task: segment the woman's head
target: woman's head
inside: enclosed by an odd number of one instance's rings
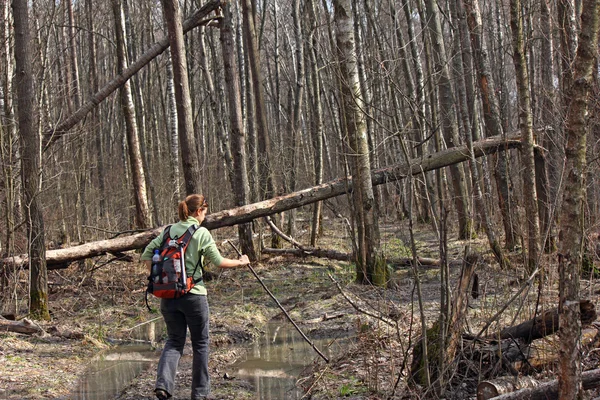
[[[203,195],[193,194],[186,197],[185,200],[181,201],[178,206],[178,213],[180,221],[186,221],[189,216],[193,216],[196,212],[204,210],[208,208],[208,203]]]

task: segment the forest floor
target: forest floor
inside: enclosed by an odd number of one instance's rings
[[[298,377],[297,385],[312,399],[370,399],[435,397],[429,388],[408,385],[406,377],[410,372],[412,346],[420,332],[418,295],[412,270],[405,266],[396,266],[389,289],[354,284],[354,267],[351,263],[310,257],[264,256],[254,269],[310,339],[327,338],[334,347],[338,338],[350,338],[343,347],[337,347],[328,365],[315,353],[314,361]],[[79,379],[93,357],[120,342],[131,339],[132,328],[161,316],[147,310],[144,301],[145,270],[140,262],[113,262],[104,265],[90,260],[63,270],[49,271],[51,322],[38,323],[48,334],[34,335],[0,332],[0,399],[71,399],[76,391]],[[287,323],[282,312],[246,268],[217,273],[216,278],[207,283],[211,313],[211,353],[209,365],[214,399],[256,399],[253,386],[247,381],[232,376],[231,367],[244,353],[249,344],[260,337],[269,321],[278,320]],[[451,287],[455,286],[466,247],[483,253],[478,268],[480,294],[477,300],[470,299],[466,329],[476,333],[520,289],[524,281],[521,270],[503,271],[495,263],[483,239],[458,241],[449,233],[448,258],[450,262]],[[490,333],[532,317],[537,305],[545,309],[555,306],[558,298],[556,267],[552,257],[548,255],[544,285],[534,285],[523,292],[489,328]],[[420,266],[419,270],[423,308],[429,327],[438,319],[440,300],[440,272],[438,267]],[[409,234],[405,224],[381,224],[382,249],[390,260],[409,256]],[[141,372],[119,395],[118,399],[153,399],[156,364],[155,358],[150,367]],[[342,222],[329,219],[319,247],[349,252],[352,244]],[[191,348],[188,342],[179,366],[174,399],[188,399],[191,385]],[[423,225],[416,228],[415,239],[419,257],[438,257],[439,242],[431,227]],[[446,393],[445,398],[474,398],[477,383],[476,379],[462,379]],[[597,304],[600,291],[597,281],[582,279],[582,296]],[[235,257],[223,240],[236,235],[234,230],[222,229],[212,233],[225,256]],[[557,371],[552,355],[535,374],[537,378],[554,377]],[[307,224],[299,223],[297,241],[308,242]],[[585,369],[597,368],[597,361],[591,351],[585,354]],[[21,277],[13,294],[13,299],[23,289],[25,278]],[[515,265],[522,265],[521,255],[517,252],[510,255]],[[545,347],[555,347],[554,341],[549,337]],[[165,342],[156,343],[157,355]]]

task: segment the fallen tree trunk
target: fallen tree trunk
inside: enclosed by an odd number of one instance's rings
[[[488,338],[511,339],[521,339],[530,344],[534,339],[539,339],[554,333],[559,329],[559,318],[558,307],[545,311],[542,315],[524,322],[518,325],[506,328],[495,334],[487,336]],[[597,316],[594,304],[589,300],[580,300],[580,318],[582,325],[586,325],[596,320]]]
[[[559,327],[557,309],[551,309],[539,316],[512,327],[506,328],[496,333],[483,338],[477,338],[467,335],[463,335],[463,351],[460,356],[467,364],[476,364],[477,376],[484,379],[495,379],[498,375],[518,373],[517,368],[522,372],[522,367],[535,368],[555,362],[558,355],[552,346],[544,346],[543,342],[536,345],[531,344],[536,339],[540,339],[556,333]],[[582,325],[588,325],[596,319],[596,313],[594,304],[588,300],[581,300],[580,304]],[[581,340],[587,345],[595,340],[597,333],[596,329],[585,330]]]
[[[261,250],[263,254],[292,256],[301,257],[309,256],[332,259],[342,261],[352,261],[353,253],[347,253],[331,250],[318,248],[304,247],[300,249],[284,248],[286,249],[264,248]],[[386,261],[394,268],[408,267],[412,266],[413,258],[393,258]],[[440,260],[438,259],[422,257],[418,257],[417,260],[419,266],[439,266]]]
[[[0,332],[14,332],[18,333],[31,335],[32,334],[45,334],[44,330],[37,325],[33,323],[28,319],[24,319],[20,321],[13,321],[0,318]]]
[[[313,187],[271,199],[211,214],[207,216],[203,224],[209,230],[246,223],[258,218],[264,217],[341,195],[352,191],[352,177],[338,179]],[[121,252],[143,248],[155,237],[160,233],[164,227],[160,227],[127,237],[98,241],[63,249],[47,250],[46,255],[48,269],[64,268],[71,262],[112,252]],[[417,175],[423,172],[438,169],[454,164],[469,160],[469,152],[466,146],[459,146],[411,160],[410,164],[398,164],[372,171],[372,185],[378,185],[403,179],[410,174]],[[496,137],[484,139],[473,144],[473,151],[476,157],[518,147],[521,143],[520,135],[512,135],[507,137]],[[28,262],[27,254],[0,259],[0,265],[21,266],[26,266]]]
[[[503,394],[492,399],[496,400],[520,400],[524,399],[533,400],[551,400],[558,399],[558,380],[553,380],[548,382],[542,383],[537,386],[525,388],[509,393]],[[586,371],[582,373],[582,385],[584,390],[588,390],[596,388],[600,386],[600,369],[596,369],[594,370]]]

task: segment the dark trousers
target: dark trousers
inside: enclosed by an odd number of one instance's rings
[[[183,353],[188,326],[190,331],[193,354],[192,389],[191,399],[199,399],[210,394],[210,378],[208,370],[209,342],[209,309],[207,296],[202,295],[188,294],[178,299],[161,299],[161,312],[167,325],[168,337],[158,365],[156,388],[165,390],[172,396],[174,389],[174,383],[179,360]]]

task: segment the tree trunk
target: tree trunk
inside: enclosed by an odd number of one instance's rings
[[[24,203],[27,213],[27,229],[29,249],[30,277],[30,301],[29,308],[31,316],[44,320],[50,320],[48,306],[48,291],[46,261],[44,220],[41,200],[39,195],[41,170],[40,165],[40,138],[35,125],[37,120],[36,115],[31,57],[29,52],[32,48],[30,40],[30,31],[28,11],[28,0],[13,0],[12,6],[13,11],[15,38],[16,86],[17,90],[18,122],[20,137],[22,175],[24,194]]]
[[[233,159],[233,179],[231,183],[237,206],[242,206],[249,201],[250,190],[247,171],[246,150],[246,141],[242,118],[239,77],[234,67],[235,63],[233,28],[231,7],[228,3],[223,8],[224,17],[221,23],[221,41],[225,80],[229,110]],[[242,250],[252,261],[257,259],[252,237],[252,223],[247,223],[238,225],[238,233]]]
[[[550,128],[543,131],[542,146],[548,150],[546,160],[546,171],[548,182],[546,190],[549,203],[540,205],[540,225],[541,233],[545,240],[543,248],[547,251],[554,251],[556,245],[555,232],[556,218],[558,214],[558,205],[556,201],[558,197],[558,189],[562,167],[562,160],[563,138],[557,134],[559,130],[556,112],[556,91],[554,87],[555,74],[554,69],[553,26],[549,0],[540,0],[541,45],[541,88],[540,99],[541,115],[539,124]]]
[[[145,175],[141,153],[139,137],[131,88],[131,84],[128,80],[120,89],[120,100],[125,122],[129,161],[132,175],[132,180],[136,212],[135,216],[136,226],[142,229],[148,228],[151,224],[147,196]],[[119,74],[126,68],[127,62],[124,15],[120,0],[113,0],[113,10],[115,21],[115,25],[117,48],[118,68]]]
[[[531,387],[526,387],[510,393],[503,394],[492,399],[496,400],[520,400],[524,399],[533,400],[561,400],[566,399],[560,389],[560,380],[554,380]],[[593,370],[587,371],[582,374],[582,388],[585,390],[589,390],[600,386],[600,369]],[[481,399],[486,399],[486,397],[481,397]]]
[[[521,158],[523,165],[523,193],[527,224],[528,236],[528,249],[527,268],[528,274],[533,273],[539,260],[540,252],[539,229],[539,217],[537,205],[537,196],[535,174],[533,123],[529,85],[529,79],[525,49],[521,0],[511,0],[510,4],[511,24],[513,43],[514,61],[517,85],[519,114],[519,124],[523,139],[523,145],[521,149]]]
[[[234,193],[236,188],[233,183],[234,179],[234,163],[230,144],[227,138],[226,128],[223,123],[223,117],[220,112],[219,107],[219,98],[211,75],[205,50],[205,29],[201,25],[199,33],[199,40],[198,44],[200,64],[209,98],[210,107],[215,126],[216,133],[221,144],[220,148],[222,148],[221,154],[224,159],[228,178]],[[235,54],[233,49],[231,49],[234,64],[230,65],[232,69],[235,65]],[[239,74],[238,77],[238,86],[237,90],[239,91]],[[233,44],[233,32],[231,38]],[[239,97],[239,93],[236,95]]]
[[[435,71],[437,75],[435,79],[439,90],[439,101],[441,120],[441,128],[447,147],[454,147],[460,144],[455,108],[455,102],[451,82],[444,42],[437,3],[433,0],[425,0],[427,15],[428,27],[432,45]],[[449,167],[454,195],[454,203],[458,218],[458,239],[466,239],[472,235],[472,222],[469,215],[465,173],[461,166],[456,165]]]
[[[181,18],[181,13],[178,0],[161,0],[164,16],[167,24],[174,80],[177,110],[178,130],[185,188],[187,195],[201,192],[200,172],[198,152],[196,150],[196,145],[193,122],[186,56]]]
[[[102,132],[98,108],[93,108],[91,118],[91,132],[94,139],[96,157],[99,211],[99,215],[101,220],[105,218],[107,214],[105,181],[104,154],[102,139]],[[89,65],[90,97],[98,91],[99,83],[96,62],[96,43],[94,29],[94,17],[93,13],[92,0],[86,0],[85,5],[88,16],[88,41]]]
[[[311,77],[310,95],[311,115],[311,126],[314,161],[314,185],[320,185],[323,181],[323,114],[321,100],[321,79],[317,65],[317,56],[318,42],[315,33],[317,26],[316,13],[315,11],[316,7],[315,0],[310,0],[307,4],[308,11],[311,27],[308,41],[309,73]],[[313,206],[313,211],[310,241],[311,246],[315,247],[321,229],[322,207],[322,202],[316,202]]]
[[[255,108],[256,114],[258,150],[259,155],[258,170],[261,194],[262,198],[268,198],[276,194],[276,187],[274,174],[272,170],[272,158],[271,146],[267,121],[267,113],[264,95],[263,77],[260,62],[260,57],[255,29],[255,22],[254,15],[252,11],[252,0],[242,0],[243,25],[244,37],[246,45],[246,52],[248,56],[248,61],[251,73]]]
[[[17,150],[14,145],[16,138],[16,131],[13,104],[13,57],[10,39],[9,0],[2,0],[0,4],[0,20],[4,22],[0,30],[0,72],[0,101],[2,105],[0,111],[0,138],[2,169],[4,181],[6,213],[5,211],[6,233],[2,254],[13,254],[14,250],[15,220],[19,209],[17,197],[15,170],[18,165]]]
[[[584,9],[581,19],[581,29],[577,52],[573,65],[573,82],[565,97],[568,101],[567,118],[565,122],[566,146],[565,188],[560,219],[559,248],[559,303],[561,327],[560,332],[560,353],[558,394],[561,399],[575,399],[581,397],[581,355],[579,347],[580,330],[578,301],[579,297],[579,277],[582,264],[582,253],[585,229],[583,215],[586,196],[585,174],[587,166],[586,159],[586,144],[589,122],[588,109],[598,47],[598,37],[600,21],[600,0],[584,0]]]
[[[352,197],[356,221],[358,249],[356,271],[356,281],[363,284],[383,284],[386,280],[385,270],[378,267],[380,241],[379,236],[379,230],[374,203],[374,193],[371,181],[369,148],[367,136],[362,96],[359,82],[353,26],[351,5],[349,0],[334,0],[335,20],[337,29],[336,42],[338,49],[343,116],[342,121],[343,128],[348,138],[351,155],[351,167],[353,174],[353,181],[354,193]]]
[[[166,62],[166,84],[167,112],[168,116],[166,122],[168,133],[169,150],[168,155],[170,160],[169,165],[171,168],[171,174],[173,185],[173,203],[177,204],[182,198],[179,187],[180,187],[180,173],[179,142],[177,110],[175,93],[172,61],[170,55]]]
[[[504,134],[504,130],[501,121],[500,109],[496,95],[495,85],[491,71],[487,49],[483,35],[483,27],[479,4],[479,0],[464,0],[465,9],[467,14],[467,23],[469,28],[474,62],[478,77],[477,81],[483,104],[483,110],[486,138]],[[495,164],[494,172],[498,196],[498,203],[502,217],[507,248],[512,249],[516,242],[514,229],[509,207],[510,197],[507,175],[506,158],[494,156]]]

